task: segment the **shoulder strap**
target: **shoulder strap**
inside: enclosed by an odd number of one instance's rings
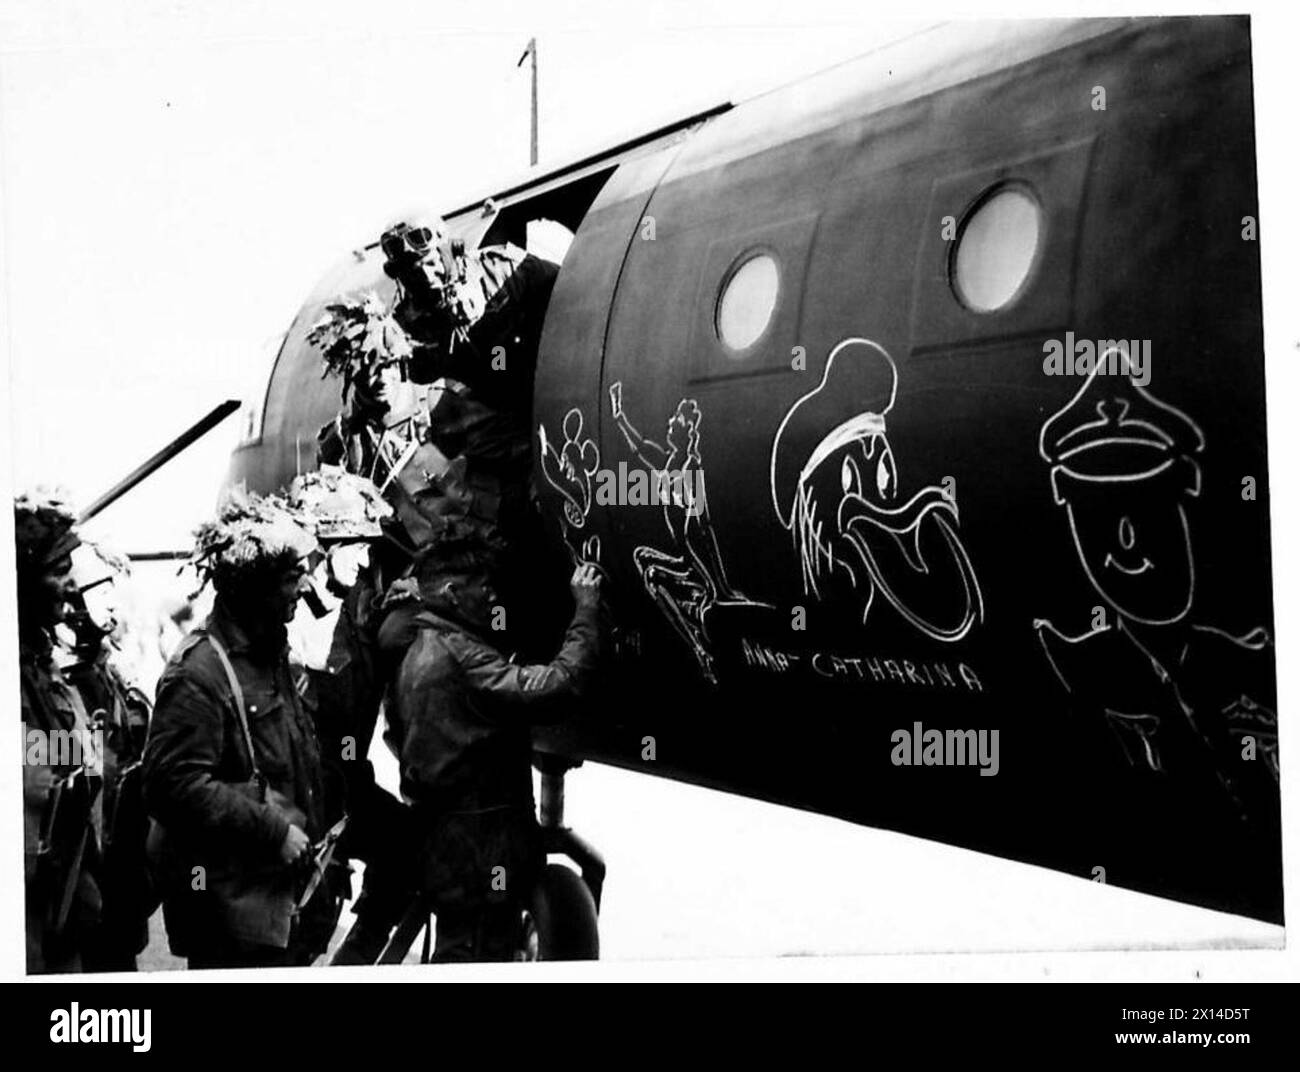
[[[253,744],[246,717],[243,693],[225,648],[215,636],[209,633],[206,635],[224,671],[232,691],[238,718],[254,779],[261,781],[261,773],[257,763]]]

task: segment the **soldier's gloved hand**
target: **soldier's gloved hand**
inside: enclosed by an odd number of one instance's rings
[[[582,563],[575,569],[570,582],[571,591],[578,606],[588,606],[598,603],[600,596],[601,575],[597,566],[591,563]]]
[[[282,862],[287,865],[293,865],[299,862],[309,851],[311,847],[311,841],[305,832],[297,826],[291,824],[287,833],[280,847],[280,857]]]

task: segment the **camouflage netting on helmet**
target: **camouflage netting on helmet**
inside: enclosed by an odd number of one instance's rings
[[[15,534],[18,568],[22,570],[47,567],[76,548],[81,542],[75,531],[76,516],[63,492],[39,487],[15,497]]]
[[[191,563],[202,579],[210,581],[220,590],[232,584],[261,579],[291,565],[318,548],[315,539],[302,522],[301,516],[278,496],[259,496],[236,488],[213,521],[203,523],[196,532],[196,541]]]
[[[347,472],[340,466],[324,465],[320,470],[300,475],[294,481],[289,494],[290,506],[301,512],[304,521],[319,540],[377,539],[382,533],[381,522],[393,515],[393,511],[371,480]]]
[[[321,352],[325,367],[324,377],[332,373],[342,377],[345,392],[357,379],[363,379],[368,371],[382,366],[407,360],[412,354],[411,341],[390,310],[375,293],[369,292],[359,301],[332,303],[326,306],[325,314],[308,332],[307,341]]]

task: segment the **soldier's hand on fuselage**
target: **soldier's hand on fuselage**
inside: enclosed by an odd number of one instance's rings
[[[293,865],[299,862],[311,847],[311,841],[305,832],[296,825],[291,824],[287,833],[280,847],[280,857],[282,862],[287,865]]]
[[[597,566],[591,563],[582,563],[575,570],[571,578],[570,585],[575,601],[580,605],[587,605],[599,602],[600,594],[601,575]]]

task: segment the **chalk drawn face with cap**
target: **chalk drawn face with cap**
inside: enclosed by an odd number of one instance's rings
[[[840,342],[829,354],[821,383],[794,403],[776,432],[771,457],[772,503],[785,528],[790,529],[801,558],[805,591],[822,599],[833,591],[851,591],[865,623],[878,595],[920,632],[938,641],[960,641],[982,616],[982,598],[976,577],[958,532],[958,509],[955,499],[941,486],[930,485],[901,501],[898,466],[888,436],[888,416],[895,403],[897,371],[889,352],[871,340],[852,338]]]
[[[1200,494],[1200,468],[1193,456],[1203,450],[1202,430],[1182,412],[1152,396],[1128,375],[1099,375],[1100,368],[1090,376],[1071,401],[1044,424],[1040,434],[1040,454],[1051,466],[1050,478],[1055,502],[1065,508],[1077,554],[1092,585],[1119,614],[1139,623],[1161,625],[1178,621],[1190,611],[1194,593],[1194,568],[1185,501]]]

